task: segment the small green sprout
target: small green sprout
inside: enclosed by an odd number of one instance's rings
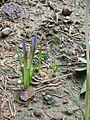
[[[56,75],[56,71],[57,67],[56,64],[56,60],[54,60],[53,70],[54,74],[55,75]]]

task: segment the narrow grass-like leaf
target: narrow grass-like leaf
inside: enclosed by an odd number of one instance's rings
[[[25,81],[23,84],[24,85],[24,89],[27,89],[29,85],[30,74],[30,70],[28,68]]]
[[[83,63],[87,63],[87,60],[85,58],[79,57],[78,56],[78,60],[82,62]]]
[[[75,68],[75,71],[79,72],[87,70],[87,67],[85,66],[80,66],[77,68]]]
[[[85,80],[81,89],[81,93],[79,94],[82,94],[86,92],[86,80]]]
[[[23,82],[24,86],[28,86],[26,85],[27,83],[25,82],[27,82],[26,78],[27,74],[27,53],[26,46],[26,42],[24,40],[23,45],[23,56],[24,54],[23,58],[24,62],[23,60],[24,64],[24,77]]]
[[[90,120],[90,113],[89,109],[90,99],[90,51],[89,38],[88,40],[89,34],[89,29],[88,25],[89,21],[89,14],[90,4],[90,0],[86,0],[86,6],[85,19],[85,28],[86,42],[86,50],[87,64],[87,73],[86,86],[86,95],[85,93],[86,107],[85,116],[86,120]]]

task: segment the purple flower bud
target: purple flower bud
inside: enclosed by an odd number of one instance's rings
[[[35,34],[34,39],[32,42],[32,50],[35,48],[37,39],[37,36]]]
[[[23,41],[23,54],[25,55],[27,51],[26,50],[26,41]]]

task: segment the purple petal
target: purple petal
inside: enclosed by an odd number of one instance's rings
[[[23,41],[23,52],[25,56],[26,53],[26,41]]]
[[[37,38],[36,34],[34,37],[34,40],[32,42],[32,48],[34,48],[36,44]]]

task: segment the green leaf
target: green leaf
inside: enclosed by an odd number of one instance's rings
[[[27,89],[29,87],[30,81],[30,69],[31,68],[27,69],[26,79],[24,81],[23,86],[24,84],[24,89]]]
[[[80,94],[84,93],[85,91],[86,93],[86,80],[85,80],[81,89],[81,93]]]
[[[85,58],[79,57],[78,56],[78,60],[82,62],[83,63],[87,63],[87,60]]]
[[[77,68],[75,68],[75,71],[79,72],[87,70],[87,67],[85,66],[81,66]]]

